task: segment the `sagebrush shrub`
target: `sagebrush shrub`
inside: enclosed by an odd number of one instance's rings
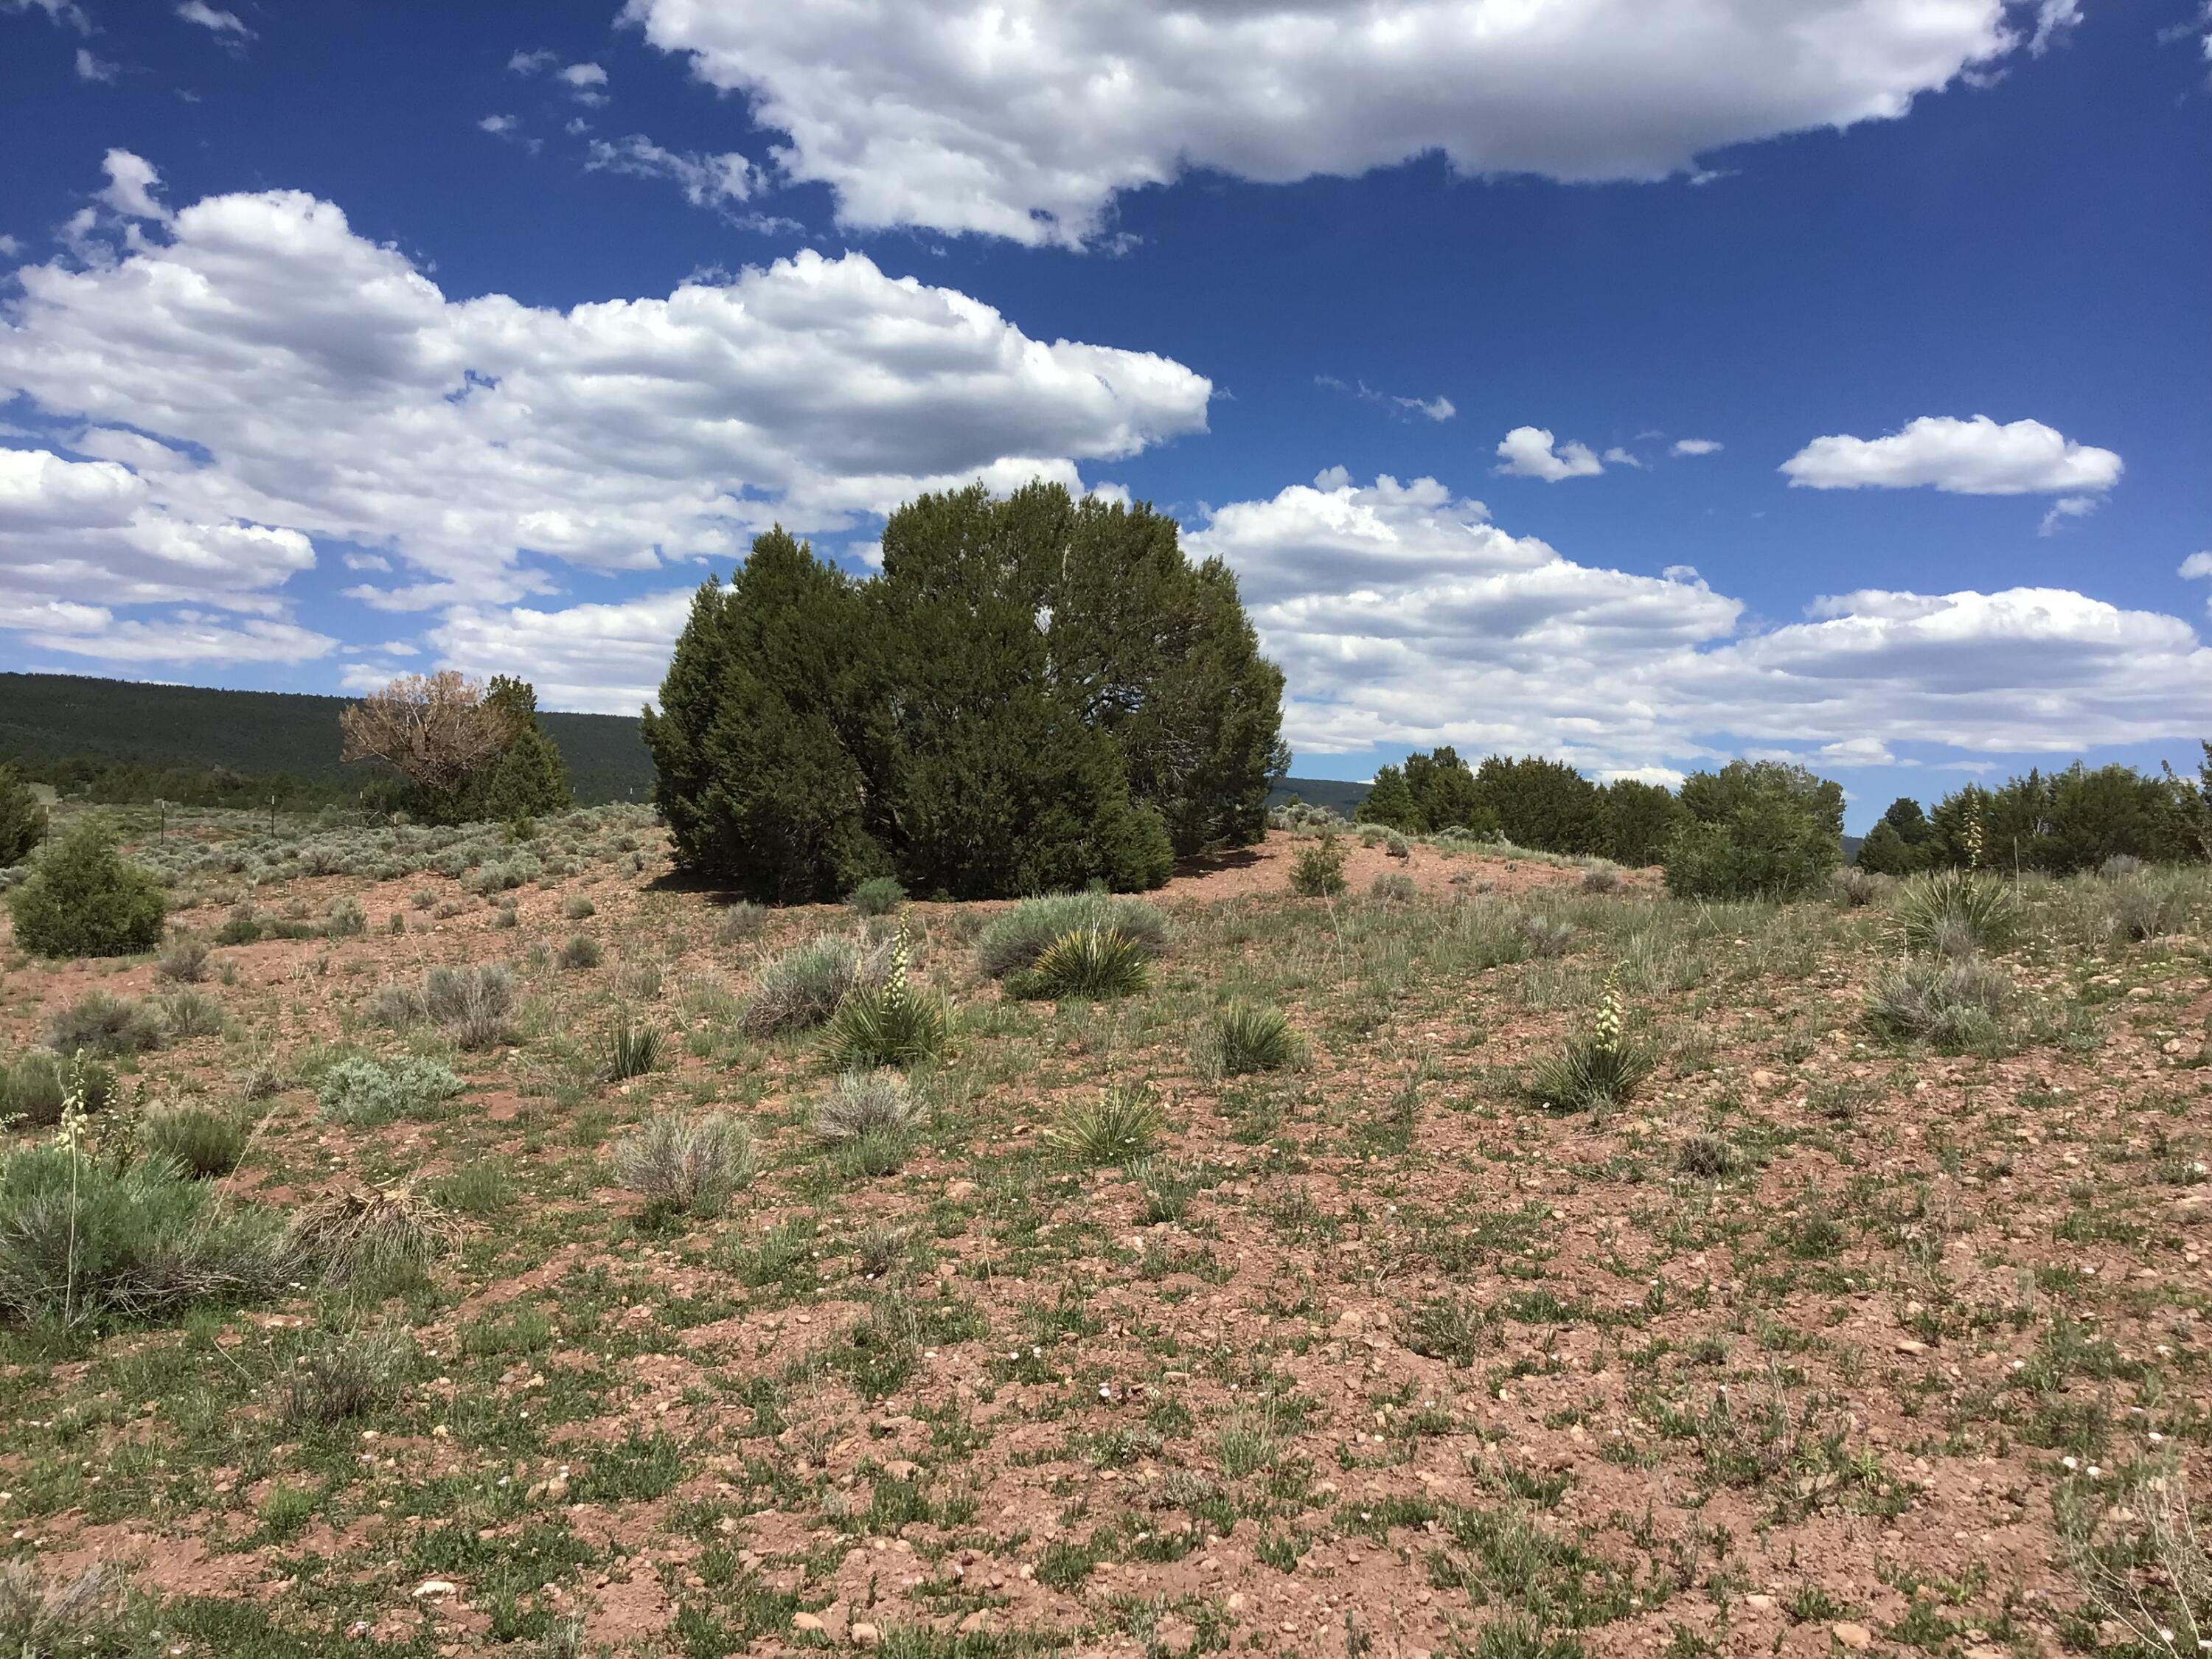
[[[187,988],[158,998],[152,1006],[167,1040],[182,1042],[202,1036],[222,1035],[225,1026],[222,1006],[211,997],[198,989]]]
[[[602,950],[596,940],[586,935],[579,934],[572,937],[562,946],[556,956],[558,965],[566,969],[589,969],[599,966],[602,959]]]
[[[140,1160],[120,1167],[61,1144],[18,1151],[0,1165],[0,1315],[17,1322],[88,1323],[112,1316],[149,1317],[204,1299],[264,1295],[281,1288],[289,1266],[274,1218],[257,1210],[220,1203],[210,1185],[189,1178],[164,1160]]]
[[[580,894],[574,894],[563,901],[561,912],[567,920],[579,921],[590,919],[596,914],[596,906],[591,899]]]
[[[98,1060],[77,1056],[65,1057],[47,1049],[33,1048],[24,1052],[0,1074],[0,1119],[15,1118],[31,1127],[45,1127],[58,1122],[72,1085],[78,1090],[86,1112],[100,1111],[112,1103],[116,1085],[114,1071]]]
[[[817,1027],[830,1019],[848,994],[865,978],[878,979],[887,964],[887,951],[879,960],[848,936],[826,933],[785,951],[761,969],[740,1022],[746,1035],[760,1037]]]
[[[1969,953],[1943,957],[1915,957],[1884,975],[1874,990],[1866,1012],[1869,1023],[1878,1033],[1893,1038],[1924,1041],[1938,1048],[1952,1052],[1980,1047],[1995,1040],[2011,993],[2010,981],[2002,972]]]
[[[194,1178],[205,1178],[229,1174],[242,1159],[248,1139],[248,1128],[234,1115],[202,1105],[154,1107],[141,1118],[137,1126],[137,1146],[146,1156],[168,1159]]]
[[[1147,957],[1158,956],[1168,943],[1170,926],[1166,915],[1150,902],[1095,892],[1049,895],[1028,900],[989,919],[977,939],[978,967],[988,978],[1001,979],[1030,967],[1049,945],[1072,932],[1087,928],[1110,929],[1134,945]]]
[[[422,1000],[427,1017],[444,1029],[459,1048],[475,1052],[496,1047],[508,1039],[507,1017],[514,1000],[516,980],[513,970],[502,964],[488,963],[468,967],[443,966],[432,969],[424,981]]]
[[[1369,885],[1369,897],[1375,903],[1393,905],[1413,902],[1419,896],[1418,884],[1409,874],[1387,872],[1376,875]]]
[[[729,1114],[715,1113],[700,1116],[655,1115],[615,1149],[614,1170],[620,1182],[645,1198],[650,1208],[704,1217],[720,1215],[737,1191],[751,1180],[757,1169],[757,1154],[749,1126]]]
[[[921,1115],[921,1105],[902,1077],[892,1070],[842,1073],[815,1106],[814,1131],[826,1143],[843,1143],[872,1135],[900,1135],[912,1129]]]
[[[128,955],[154,949],[160,943],[167,906],[159,883],[148,871],[119,858],[111,832],[95,819],[83,823],[44,850],[29,879],[8,894],[16,945],[34,954],[52,958]]]
[[[385,1061],[353,1056],[338,1060],[325,1072],[318,1088],[318,1098],[323,1115],[332,1121],[359,1126],[373,1126],[423,1111],[459,1093],[465,1086],[461,1079],[441,1063],[409,1055]]]
[[[179,937],[165,951],[155,964],[155,976],[163,980],[182,984],[195,984],[204,981],[208,972],[209,946],[204,941],[191,937]]]
[[[64,1055],[82,1053],[105,1058],[128,1056],[159,1048],[167,1036],[158,1009],[149,1003],[117,998],[104,992],[93,992],[56,1014],[48,1024],[46,1046]]]
[[[767,907],[752,902],[740,900],[726,907],[717,920],[714,931],[717,942],[725,945],[736,944],[752,938],[766,929],[770,914]]]
[[[878,876],[862,883],[853,890],[848,901],[852,908],[865,917],[888,915],[896,911],[907,897],[906,890],[895,877]]]

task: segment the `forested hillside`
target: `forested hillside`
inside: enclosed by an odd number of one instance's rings
[[[164,799],[207,804],[240,804],[276,782],[289,799],[349,799],[377,773],[365,766],[341,766],[338,713],[352,700],[335,696],[232,690],[62,675],[0,673],[0,760],[13,761],[31,778],[108,800]],[[635,717],[546,712],[539,716],[567,763],[576,799],[583,805],[647,798],[653,775]]]

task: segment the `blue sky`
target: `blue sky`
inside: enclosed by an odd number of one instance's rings
[[[2212,18],[2201,0],[1310,0],[1172,12],[1158,0],[847,0],[838,7],[693,0],[450,5],[0,0],[0,656],[26,667],[276,689],[352,690],[432,665],[529,674],[551,706],[629,710],[653,692],[688,590],[778,519],[861,569],[884,509],[920,488],[1042,474],[1157,502],[1237,569],[1267,647],[1290,675],[1286,727],[1303,775],[1362,777],[1413,747],[1563,754],[1595,774],[1669,776],[1737,752],[1796,757],[1845,781],[1857,826],[1890,799],[2081,754],[2190,766],[2212,725],[2212,230],[2202,195],[2212,134]]]

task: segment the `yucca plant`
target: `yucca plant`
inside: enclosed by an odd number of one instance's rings
[[[1304,1047],[1282,1010],[1269,1006],[1236,1001],[1215,1012],[1194,1046],[1194,1060],[1200,1074],[1212,1080],[1287,1067],[1299,1061]]]
[[[1952,957],[1965,957],[1980,950],[1998,949],[2009,942],[2018,927],[2019,907],[2013,890],[1998,880],[1978,876],[1967,870],[1945,869],[1915,877],[1904,884],[1898,904],[1897,921],[1907,951]]]
[[[1627,1099],[1654,1067],[1654,1059],[1648,1048],[1630,1038],[1625,1029],[1625,1007],[1616,982],[1609,975],[1590,1031],[1571,1038],[1562,1053],[1540,1062],[1531,1079],[1531,1092],[1547,1107],[1571,1110],[1619,1103]]]
[[[660,1033],[654,1028],[624,1020],[611,1033],[606,1070],[609,1080],[619,1083],[652,1072],[659,1058],[661,1039]]]
[[[863,1071],[892,1066],[902,1070],[935,1059],[943,1053],[950,1023],[950,1008],[944,996],[932,989],[911,985],[908,971],[910,947],[902,925],[893,945],[889,973],[879,984],[861,984],[848,993],[830,1020],[826,1032],[825,1054],[842,1071]]]
[[[1144,1157],[1165,1124],[1165,1111],[1147,1089],[1131,1085],[1109,1085],[1095,1099],[1072,1103],[1045,1133],[1048,1142],[1086,1165],[1119,1164]]]
[[[1030,968],[1009,977],[1007,986],[1017,996],[1030,1000],[1109,1000],[1143,992],[1148,981],[1146,946],[1115,927],[1093,925],[1074,927],[1059,936],[1042,951]]]

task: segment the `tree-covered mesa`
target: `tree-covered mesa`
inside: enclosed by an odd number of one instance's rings
[[[1096,882],[1121,891],[1160,885],[1176,857],[1260,839],[1269,787],[1288,765],[1279,731],[1282,674],[1261,657],[1231,574],[1218,559],[1192,564],[1171,517],[1036,483],[998,499],[981,486],[915,500],[885,523],[879,575],[850,577],[779,528],[761,536],[727,585],[712,580],[700,590],[644,734],[678,863],[760,899],[790,902],[841,897],[872,876],[894,875],[916,893],[980,898],[1077,888]]]
[[[525,818],[566,810],[574,805],[564,762],[538,720],[534,688],[519,678],[495,675],[488,685],[449,669],[432,675],[404,676],[340,714],[344,761],[382,760],[404,780],[396,805],[428,822],[443,823]]]
[[[1931,813],[1910,797],[1896,800],[1873,827],[1857,853],[1857,865],[1872,872],[1901,876],[1930,870],[1979,866],[2063,874],[2099,867],[2112,858],[2127,857],[2150,862],[2195,861],[2212,857],[2212,744],[2207,744],[2198,777],[2192,779],[2166,770],[2154,775],[2121,763],[2091,769],[2081,761],[2051,774],[2035,770],[1993,788],[1971,783],[1942,799]]]

